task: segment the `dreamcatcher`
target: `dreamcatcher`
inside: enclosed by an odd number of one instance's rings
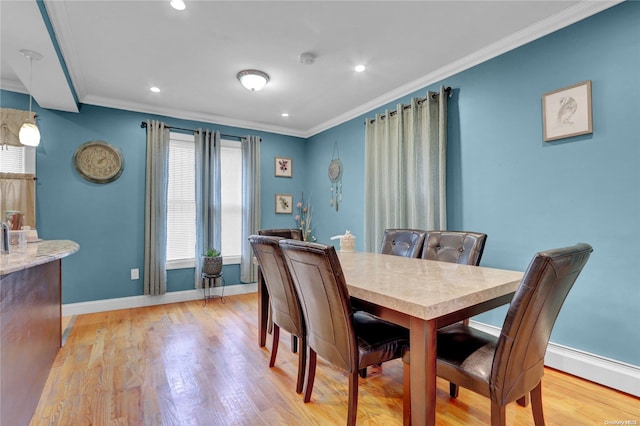
[[[339,208],[339,203],[342,202],[342,177],[343,169],[342,164],[339,157],[339,152],[337,142],[335,142],[334,145],[333,155],[328,170],[328,176],[331,182],[331,193],[330,206],[335,206],[337,212]]]

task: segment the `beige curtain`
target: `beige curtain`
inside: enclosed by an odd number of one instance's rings
[[[365,250],[376,253],[381,245],[384,228],[411,228],[427,230],[446,230],[446,166],[447,92],[443,86],[439,93],[429,92],[425,99],[413,99],[411,105],[398,105],[396,111],[388,111],[383,115],[377,115],[375,120],[366,120],[365,141]]]
[[[202,267],[200,259],[202,254],[211,247],[221,250],[221,236],[222,232],[221,213],[221,140],[219,131],[197,129],[194,133],[196,148],[196,162],[195,166],[196,178],[196,256],[194,281],[195,279],[195,288],[202,288],[202,281],[201,277]]]
[[[242,229],[242,240],[240,274],[240,278],[242,282],[257,282],[257,266],[253,264],[253,254],[251,246],[248,239],[251,234],[255,234],[260,227],[260,212],[261,206],[260,201],[260,137],[256,136],[242,137],[243,175],[243,206]]]
[[[31,174],[5,173],[0,173],[0,215],[1,213],[0,222],[7,222],[6,211],[18,211],[24,215],[24,226],[29,226],[35,230],[35,176]]]
[[[153,120],[147,120],[147,146],[146,169],[145,208],[145,243],[144,266],[144,295],[160,295],[166,293],[166,273],[167,211],[168,173],[169,141],[169,130],[164,123]]]
[[[29,111],[18,110],[9,108],[0,108],[0,146],[4,145],[23,146],[19,140],[19,131],[21,126],[29,117]],[[31,112],[31,119],[35,121],[35,113]]]

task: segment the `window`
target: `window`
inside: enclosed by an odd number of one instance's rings
[[[184,267],[193,266],[195,247],[195,219],[196,215],[195,206],[195,145],[194,136],[171,132],[170,136],[169,153],[169,172],[167,202],[167,266]]]
[[[7,145],[0,148],[0,172],[7,173],[28,173],[35,174],[35,167],[36,147],[16,146]]]
[[[222,164],[221,171],[221,193],[222,211],[221,215],[222,227],[222,244],[221,251],[224,257],[229,259],[233,263],[240,263],[242,236],[242,198],[243,193],[242,186],[242,151],[240,142],[223,140],[221,147],[221,160]]]
[[[195,143],[193,135],[170,132],[167,228],[167,269],[194,267],[196,258],[195,247],[196,238],[195,233]],[[240,142],[223,140],[221,147],[221,164],[222,236],[221,250],[225,264],[240,263],[241,245],[242,189],[242,154]]]

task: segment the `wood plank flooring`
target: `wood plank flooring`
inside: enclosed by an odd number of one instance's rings
[[[211,301],[204,307],[197,301],[84,315],[65,319],[64,324],[72,326],[64,346],[59,352],[30,426],[55,425],[150,425],[341,425],[346,423],[348,377],[319,359],[315,385],[311,402],[304,405],[301,395],[295,393],[297,355],[290,352],[289,335],[283,331],[275,368],[268,368],[271,342],[269,336],[267,348],[257,347],[257,294],[225,297],[224,305],[219,299]],[[640,399],[552,370],[548,369],[543,380],[543,399],[547,425],[605,425],[617,421],[640,425]],[[402,363],[397,360],[383,364],[381,371],[369,372],[367,379],[359,379],[358,425],[402,425]],[[438,379],[437,421],[439,425],[468,425],[489,424],[490,403],[487,399],[461,388],[458,400],[448,398],[448,384]],[[533,425],[530,408],[511,404],[507,410],[508,425]]]

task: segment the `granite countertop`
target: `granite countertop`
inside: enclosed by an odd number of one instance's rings
[[[76,252],[79,250],[79,246],[76,242],[68,240],[47,240],[32,243],[28,243],[24,253],[20,253],[12,252],[8,254],[0,254],[0,275],[7,274],[63,258]]]

